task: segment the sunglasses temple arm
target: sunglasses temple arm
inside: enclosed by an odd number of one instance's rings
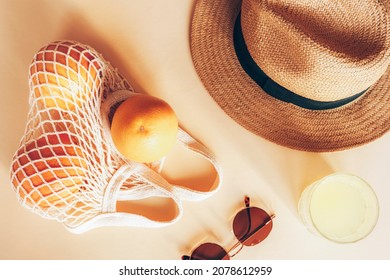
[[[244,245],[239,241],[231,247],[227,252],[227,255],[231,258],[233,257],[241,251]],[[235,252],[233,253],[235,254],[229,254],[238,247],[240,246],[240,248]]]
[[[250,207],[250,197],[249,196],[245,196],[244,201],[245,207],[248,208]]]
[[[254,233],[247,237],[242,240],[241,243],[244,242],[260,230],[265,226],[269,224],[275,217],[275,216],[276,215],[272,214],[269,216],[270,218],[266,223],[262,225],[257,228],[256,229],[254,232]]]
[[[236,243],[227,251],[228,256],[231,258],[233,257],[241,251],[244,246],[243,243],[244,242],[251,236],[253,236],[253,234],[243,240]],[[264,224],[257,228],[254,234],[260,230],[262,228],[270,223],[275,216],[273,213],[271,216],[270,214],[270,219]],[[241,246],[240,247],[240,248],[233,254],[230,253],[237,248],[237,247]]]

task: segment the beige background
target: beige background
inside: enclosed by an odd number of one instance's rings
[[[212,100],[203,87],[194,70],[191,59],[188,40],[189,24],[194,0],[138,0],[130,1],[72,0],[44,1],[0,0],[0,95],[0,183],[0,259],[179,259],[182,254],[188,253],[195,244],[204,241],[216,241],[227,248],[234,243],[231,225],[233,215],[242,205],[243,196],[247,194],[251,196],[253,203],[275,213],[274,229],[268,239],[258,246],[244,249],[235,259],[390,259],[390,134],[362,147],[342,152],[319,154],[307,153],[284,148],[259,138],[234,123]],[[216,155],[224,172],[224,180],[221,190],[210,198],[201,202],[183,202],[184,216],[174,225],[159,229],[125,228],[99,228],[81,235],[75,235],[66,231],[60,223],[42,218],[20,207],[9,181],[9,166],[13,154],[23,133],[28,107],[28,94],[27,71],[34,53],[48,42],[60,39],[73,39],[90,45],[99,51],[129,79],[138,91],[161,97],[170,103],[178,115],[182,126],[194,136],[206,144]],[[335,244],[310,234],[301,223],[297,216],[296,205],[300,190],[311,182],[334,171],[344,171],[359,175],[371,183],[379,198],[381,211],[377,226],[367,238],[355,244]],[[199,161],[189,161],[169,165],[179,178],[206,177],[208,168]]]

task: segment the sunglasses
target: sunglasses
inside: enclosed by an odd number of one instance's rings
[[[245,208],[240,210],[235,216],[233,220],[233,232],[238,241],[233,247],[228,250],[226,250],[221,246],[215,243],[203,243],[193,250],[190,256],[186,255],[182,255],[182,260],[228,260],[236,255],[245,246],[251,246],[256,245],[263,241],[268,236],[272,229],[274,215],[269,215],[267,212],[260,208],[250,206],[250,199],[247,195],[244,200]],[[235,253],[232,254],[233,250]]]

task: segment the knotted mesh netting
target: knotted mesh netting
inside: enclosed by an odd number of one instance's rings
[[[153,195],[171,197],[177,205],[177,214],[172,221],[181,215],[181,204],[175,193],[176,186],[171,185],[159,175],[162,160],[148,165],[131,162],[118,153],[112,143],[109,133],[110,120],[115,109],[120,103],[134,92],[132,87],[120,73],[97,52],[89,46],[73,41],[58,41],[49,44],[38,51],[34,57],[29,69],[29,84],[30,90],[29,101],[30,109],[28,113],[26,128],[19,147],[14,156],[11,168],[11,181],[21,204],[41,216],[61,222],[69,229],[75,229],[100,215],[115,212],[116,199],[137,199]],[[192,150],[201,154],[217,166],[215,161],[207,149],[180,129],[181,141]],[[146,225],[145,218],[129,214],[133,218],[123,224],[128,225],[132,223]],[[99,224],[118,224],[123,215],[113,217]],[[209,195],[217,189],[220,183],[217,179],[216,185],[210,188]],[[114,92],[123,92],[114,97]],[[184,193],[193,191],[184,189]],[[177,193],[183,193],[182,189]]]

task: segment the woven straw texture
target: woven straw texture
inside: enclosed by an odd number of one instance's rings
[[[390,24],[388,7],[379,1],[348,2],[342,1],[279,1],[219,0],[213,1],[199,0],[196,4],[192,21],[191,38],[191,50],[195,67],[208,92],[226,113],[245,128],[275,143],[295,149],[316,152],[337,151],[365,144],[381,136],[390,129],[390,95],[389,91],[390,73],[389,67],[390,53]],[[235,22],[241,11],[242,31],[250,54],[263,71],[279,84],[304,97],[320,101],[333,101],[347,97],[369,88],[361,97],[346,105],[337,108],[324,110],[309,110],[272,97],[261,89],[243,70],[236,56],[233,41],[233,30]]]
[[[45,218],[54,219],[62,223],[70,230],[78,233],[100,226],[115,225],[155,227],[167,225],[176,221],[182,214],[181,199],[199,200],[207,197],[218,189],[220,182],[219,178],[220,170],[211,152],[180,128],[177,140],[190,150],[200,154],[216,167],[216,182],[206,191],[199,191],[181,186],[173,186],[158,174],[162,167],[163,160],[148,165],[132,162],[126,159],[115,149],[110,136],[110,119],[117,105],[134,94],[132,87],[100,54],[88,46],[72,41],[52,42],[37,52],[29,69],[30,105],[25,133],[20,142],[20,148],[16,151],[11,168],[11,181],[21,204],[35,213]],[[152,196],[170,197],[176,208],[171,215],[159,221],[154,221],[144,216],[128,213],[116,213],[116,200],[134,200]]]

